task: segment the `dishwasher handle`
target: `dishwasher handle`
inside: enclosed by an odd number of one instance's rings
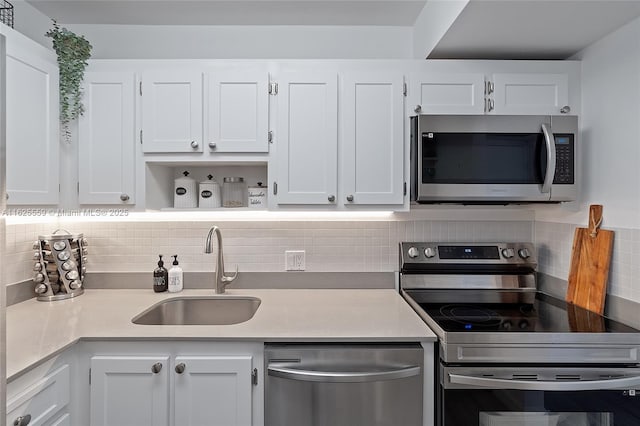
[[[290,380],[332,383],[360,383],[392,380],[406,378],[416,376],[421,373],[421,366],[411,366],[399,368],[393,367],[384,370],[351,372],[347,371],[331,371],[302,369],[292,368],[287,365],[272,364],[267,367],[268,375]]]

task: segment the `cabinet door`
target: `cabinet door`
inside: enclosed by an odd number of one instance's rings
[[[183,426],[197,426],[201,425],[216,426],[251,426],[252,420],[252,382],[251,378],[252,356],[180,356],[175,358],[175,420],[173,424]]]
[[[91,381],[90,410],[91,426],[121,426],[125,425],[146,426],[158,426],[169,425],[169,398],[168,377],[170,366],[168,357],[104,356],[96,356],[91,358]]]
[[[279,92],[277,95],[278,125],[276,133],[277,155],[277,200],[278,204],[332,204],[336,202],[337,177],[337,75],[333,73],[314,73],[310,74],[300,73],[282,74],[278,81]]]
[[[263,71],[249,72],[220,71],[208,74],[208,112],[205,124],[205,140],[211,152],[268,152],[268,73]]]
[[[18,424],[21,419],[30,418],[29,426],[43,426],[65,407],[70,403],[70,369],[68,364],[65,364],[36,382],[16,392],[10,392],[7,402],[6,424],[11,425]]]
[[[421,73],[411,75],[410,79],[409,110],[410,116],[414,113],[433,114],[484,114],[484,83],[485,79],[483,74],[465,73],[452,74],[436,73]]]
[[[58,71],[55,59],[47,57],[41,52],[42,46],[31,46],[31,42],[24,42],[23,36],[8,30],[6,44],[7,52],[6,63],[6,184],[8,197],[7,204],[57,204],[59,197],[59,116]]]
[[[84,79],[84,99],[85,111],[79,122],[79,204],[135,204],[135,143],[134,110],[135,93],[134,88],[135,78],[132,73],[116,73],[86,72]]]
[[[403,113],[404,109],[403,94],[403,75],[396,73],[368,74],[346,75],[343,80],[342,99],[343,136],[342,145],[342,174],[343,202],[348,205],[355,204],[403,204]]]
[[[518,74],[504,73],[493,75],[494,92],[493,96],[494,104],[493,114],[559,114],[561,109],[568,104],[568,74]]]
[[[158,72],[143,73],[141,90],[142,104],[142,116],[143,146],[144,152],[202,152],[202,74],[195,72]]]

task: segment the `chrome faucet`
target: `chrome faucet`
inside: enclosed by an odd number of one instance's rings
[[[221,232],[219,227],[213,225],[209,231],[206,239],[204,251],[206,253],[212,253],[212,233],[216,234],[218,249],[217,254],[215,276],[214,282],[216,294],[221,294],[225,292],[225,288],[233,281],[237,278],[238,272],[238,267],[236,264],[236,272],[231,276],[227,276],[224,271],[223,249]]]

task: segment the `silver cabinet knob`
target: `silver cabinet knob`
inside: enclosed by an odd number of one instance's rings
[[[190,144],[193,149],[197,149],[199,147],[199,143],[197,141],[193,140]]]
[[[560,113],[565,114],[567,114],[571,112],[571,110],[570,106],[566,105],[560,109]]]
[[[129,194],[121,194],[120,198],[121,200],[121,201],[125,202],[129,200],[131,198],[127,195]]]
[[[215,150],[216,148],[216,143],[214,142],[209,142],[208,145],[211,150]]]
[[[328,201],[331,202],[335,202],[335,196],[333,195],[329,195],[328,197]]]
[[[414,112],[418,113],[422,112],[420,111],[422,110],[421,105],[416,105],[414,109]]]
[[[185,371],[186,367],[187,366],[183,363],[180,363],[175,366],[175,371],[177,374],[181,374]]]
[[[153,365],[151,368],[152,373],[156,374],[160,372],[161,371],[163,366],[162,363],[158,362],[154,364]]]
[[[31,415],[29,414],[25,414],[25,415],[17,417],[13,422],[13,426],[28,426],[31,421]]]
[[[347,201],[349,202],[353,202],[354,200],[354,196],[352,195],[348,195],[346,198]]]

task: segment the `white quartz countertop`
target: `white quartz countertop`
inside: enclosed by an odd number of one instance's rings
[[[163,299],[182,297],[213,296],[213,290],[186,290],[180,293],[155,293],[151,290],[119,290],[86,290],[82,296],[62,301],[42,302],[31,299],[7,308],[7,375],[9,379],[66,348],[81,339],[112,340],[152,340],[156,339],[281,341],[347,341],[351,342],[436,341],[436,336],[394,289],[228,289],[224,296],[252,296],[261,299],[261,303],[253,318],[240,324],[207,326],[197,325],[160,326],[133,324],[130,319]]]

